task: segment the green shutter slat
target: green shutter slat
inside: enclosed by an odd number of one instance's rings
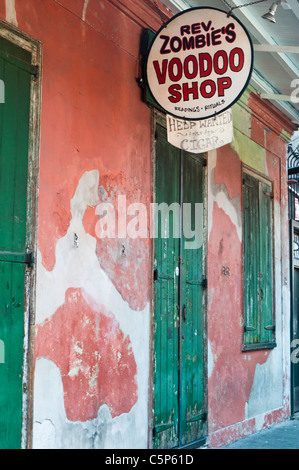
[[[161,449],[184,445],[202,438],[204,431],[204,372],[203,291],[207,284],[203,271],[203,247],[187,249],[184,242],[191,241],[184,238],[182,227],[183,214],[180,210],[178,220],[181,238],[175,238],[174,230],[170,229],[169,238],[164,238],[164,225],[159,218],[159,236],[155,241],[155,268],[154,272],[155,306],[155,324],[154,415],[154,447]],[[190,231],[195,229],[195,203],[203,203],[204,181],[203,160],[182,152],[168,143],[166,129],[157,124],[156,140],[156,203],[178,204],[190,204],[193,211]],[[172,227],[173,215],[169,213],[169,226]]]
[[[182,256],[183,260],[182,269],[181,303],[186,306],[186,320],[182,324],[181,369],[181,385],[182,389],[181,400],[181,410],[183,418],[181,423],[182,445],[196,440],[203,430],[203,419],[205,415],[202,411],[204,407],[204,345],[203,338],[204,334],[203,313],[203,281],[204,277],[203,266],[203,247],[188,249],[186,234],[183,231],[182,242]],[[183,158],[183,203],[191,206],[191,226],[186,228],[203,232],[204,226],[197,227],[195,217],[195,204],[203,204],[204,184],[204,176],[203,161],[191,154],[184,153]]]
[[[179,239],[173,238],[173,214],[169,212],[169,238],[163,238],[159,235],[164,234],[164,226],[160,216],[158,220],[158,232],[159,236],[155,241],[155,258],[158,283],[155,282],[155,363],[154,376],[155,398],[154,408],[155,407],[154,425],[156,432],[154,443],[155,448],[174,447],[178,445],[179,394],[178,371],[178,346],[179,312],[177,308],[179,301],[179,277],[174,275],[176,267],[178,267],[179,251]],[[170,205],[175,202],[179,203],[179,187],[172,182],[179,181],[180,169],[179,150],[168,145],[166,131],[162,126],[157,125],[159,137],[156,146],[157,151],[156,170],[156,202]]]

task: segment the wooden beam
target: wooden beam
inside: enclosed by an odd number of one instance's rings
[[[299,97],[285,95],[281,94],[269,93],[261,93],[260,97],[263,99],[279,101],[285,101],[295,103],[299,103]]]
[[[283,46],[268,44],[254,44],[254,51],[257,52],[267,52],[288,53],[299,54],[299,46]]]

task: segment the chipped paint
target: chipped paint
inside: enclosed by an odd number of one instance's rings
[[[145,26],[157,31],[161,22],[154,3],[142,0],[117,2],[84,0],[36,1],[7,0],[0,5],[0,16],[43,43],[43,109],[41,120],[40,174],[36,294],[36,322],[34,387],[33,448],[143,448],[149,446],[148,431],[152,424],[148,418],[153,403],[149,388],[151,340],[150,316],[151,240],[98,240],[95,234],[96,215],[95,208],[99,201],[110,201],[115,206],[117,195],[126,195],[128,204],[139,201],[148,206],[151,200],[150,109],[142,102],[135,78],[139,70],[139,47],[141,31]],[[233,106],[235,140],[232,145],[209,153],[207,182],[208,200],[208,246],[206,251],[209,288],[207,293],[209,437],[212,446],[219,447],[282,419],[289,414],[289,296],[287,202],[285,167],[286,143],[292,127],[279,112],[259,98],[250,86],[238,103]],[[274,180],[275,258],[275,297],[278,347],[271,352],[259,351],[242,352],[242,162]]]
[[[18,26],[18,24],[16,12],[15,0],[5,0],[6,14],[6,21],[16,26]]]
[[[109,409],[109,428],[104,437],[111,440],[118,423],[117,418],[122,415],[122,424],[125,432],[127,422],[139,422],[146,416],[149,357],[149,308],[148,304],[141,312],[132,310],[99,264],[96,247],[97,239],[86,232],[83,223],[86,211],[99,202],[98,189],[101,185],[101,177],[96,169],[83,174],[79,181],[74,195],[70,203],[72,218],[66,235],[57,242],[55,255],[56,263],[51,271],[46,270],[42,263],[40,253],[38,257],[37,319],[36,336],[36,361],[35,386],[39,387],[45,378],[39,372],[38,364],[42,361],[47,369],[50,360],[57,367],[62,385],[62,400],[59,401],[69,422],[86,422],[88,428],[93,427],[103,409]],[[35,397],[35,421],[41,423],[45,421],[39,417],[44,415],[43,405],[37,393]],[[46,419],[51,419],[57,429],[64,426],[60,418],[61,412],[53,417],[49,406],[49,416],[46,412]],[[144,426],[137,439],[141,448],[145,445],[148,427]],[[50,402],[53,392],[53,387],[58,387],[57,381],[48,390],[44,390]],[[73,233],[78,233],[79,245],[76,249],[73,242]],[[41,436],[36,436],[37,442],[41,445]],[[59,439],[60,434],[55,433],[55,439]],[[56,440],[56,447],[63,444]],[[56,294],[49,297],[50,290]],[[35,432],[43,428],[36,426]],[[128,439],[123,432],[122,439]]]
[[[259,430],[270,422],[278,421],[287,416],[288,404],[288,394],[285,395],[285,368],[288,361],[283,339],[284,331],[284,323],[289,317],[289,309],[286,305],[287,295],[280,296],[283,291],[281,267],[281,252],[286,249],[287,243],[281,241],[281,231],[287,218],[286,210],[282,211],[282,194],[281,181],[287,177],[281,171],[285,157],[285,147],[280,137],[281,133],[279,124],[268,118],[268,128],[264,127],[268,110],[263,110],[261,102],[259,115],[257,99],[248,93],[245,102],[234,106],[234,116],[239,118],[235,123],[235,139],[232,144],[209,154],[208,163],[209,193],[208,219],[209,237],[208,260],[209,295],[208,312],[209,336],[209,366],[208,370],[209,404],[209,426],[210,442],[212,447],[220,447],[227,443]],[[271,178],[274,182],[274,234],[276,337],[278,345],[274,350],[260,350],[243,353],[241,341],[243,300],[242,289],[242,219],[241,215],[242,173],[242,163]],[[250,105],[254,105],[254,115],[250,110]],[[229,268],[230,276],[223,275]],[[241,122],[242,114],[245,119]]]
[[[89,2],[89,0],[85,0],[84,3],[82,15],[82,20],[85,21],[86,19],[86,13]]]
[[[96,418],[100,407],[105,403],[109,408],[112,418],[129,412],[137,401],[137,386],[135,377],[137,373],[137,369],[129,336],[125,336],[120,330],[118,324],[103,306],[95,310],[87,303],[80,289],[67,289],[65,303],[55,313],[51,318],[37,327],[36,336],[36,358],[42,357],[50,360],[56,364],[61,373],[64,392],[64,400],[67,419],[74,422],[78,421],[83,422]],[[82,321],[83,316],[88,317],[89,321],[83,328]]]
[[[235,138],[231,145],[234,150],[239,156],[242,162],[262,173],[267,175],[266,156],[266,150],[241,132],[237,128],[234,132]]]

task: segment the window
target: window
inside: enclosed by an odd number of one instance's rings
[[[271,182],[244,169],[243,176],[243,234],[244,298],[244,337],[243,350],[258,349],[275,347],[274,297],[273,280],[273,186]]]

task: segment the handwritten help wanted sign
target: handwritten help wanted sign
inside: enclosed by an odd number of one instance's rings
[[[178,148],[191,153],[204,153],[223,146],[232,142],[234,138],[233,128],[232,111],[230,109],[214,117],[198,121],[189,121],[176,118],[170,115],[166,115],[167,125],[167,138],[168,142]]]
[[[160,106],[170,115],[187,120],[197,120],[206,119],[221,113],[229,108],[240,98],[248,84],[252,73],[253,63],[253,48],[251,40],[243,25],[237,19],[218,9],[201,7],[188,10],[175,16],[158,31],[148,53],[146,70],[148,85],[153,96]]]

